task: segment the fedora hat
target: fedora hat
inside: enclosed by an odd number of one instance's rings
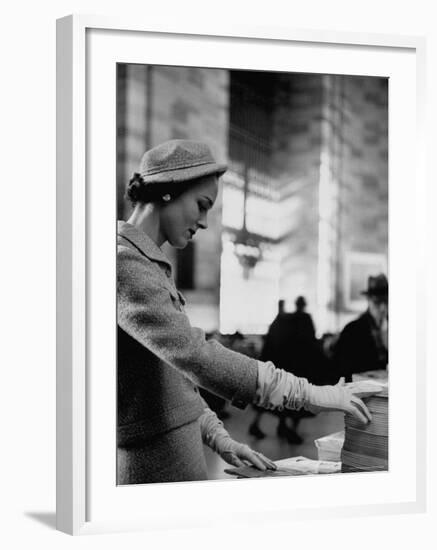
[[[162,183],[183,182],[205,176],[215,174],[220,177],[227,169],[227,165],[216,163],[209,148],[205,143],[193,140],[175,139],[163,143],[151,149],[144,154],[141,160],[140,165],[139,172],[145,183]]]
[[[380,274],[375,276],[368,276],[368,286],[366,290],[362,291],[362,294],[369,296],[388,297],[388,282],[387,278],[384,274]]]

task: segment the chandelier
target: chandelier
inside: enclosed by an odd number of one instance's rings
[[[246,226],[247,204],[247,199],[249,191],[249,183],[248,170],[246,166],[244,173],[243,202],[243,227],[235,232],[234,247],[234,253],[243,269],[243,274],[245,279],[249,278],[251,272],[262,258],[261,241],[258,236],[249,232]]]

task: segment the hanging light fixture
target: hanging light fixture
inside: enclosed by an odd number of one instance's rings
[[[247,229],[246,223],[247,209],[247,200],[249,192],[249,170],[245,164],[244,173],[243,200],[243,227],[237,231],[235,235],[234,246],[234,252],[239,262],[243,269],[243,274],[245,279],[249,278],[250,273],[255,267],[262,257],[262,253],[260,239],[255,235],[250,233]]]

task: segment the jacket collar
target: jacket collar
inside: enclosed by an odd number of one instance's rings
[[[117,221],[117,234],[132,243],[139,251],[150,259],[154,261],[162,262],[171,267],[171,263],[170,262],[155,242],[145,233],[129,223],[122,221]]]

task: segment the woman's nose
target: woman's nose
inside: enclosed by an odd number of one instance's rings
[[[208,227],[207,217],[205,216],[199,219],[197,224],[199,228],[203,229],[207,229]]]

